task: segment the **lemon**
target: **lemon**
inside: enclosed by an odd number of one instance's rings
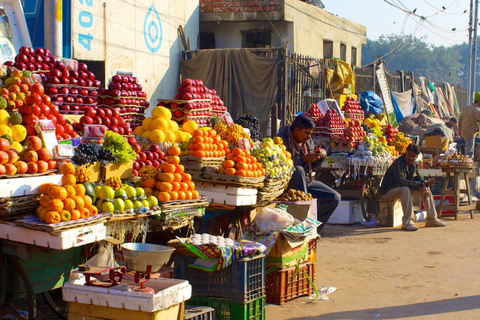
[[[23,125],[17,124],[19,125],[14,125],[10,127],[12,139],[15,141],[19,142],[23,141],[27,137],[27,133],[26,129]],[[0,134],[0,136],[2,135],[4,134]]]
[[[138,126],[138,128],[137,126],[133,132],[134,135],[139,135],[141,136],[145,130],[143,127],[144,126]]]
[[[179,128],[178,123],[172,120],[169,120],[169,129],[173,131],[175,131],[179,130]]]
[[[166,131],[169,129],[169,124],[167,120],[163,118],[155,118],[150,124],[150,130],[159,129],[165,132]]]
[[[153,120],[153,118],[152,117],[149,117],[145,118],[142,122],[142,126],[144,130],[148,130],[150,129],[150,125]]]
[[[177,130],[173,131],[173,132],[175,136],[175,142],[180,143],[184,142],[184,136],[182,132],[178,130]]]
[[[173,143],[176,141],[176,137],[174,133],[175,132],[173,132],[169,130],[165,131],[165,141]]]
[[[157,106],[152,110],[151,114],[153,118],[160,118],[168,120],[171,120],[172,116],[171,111],[168,109],[162,106]]]
[[[183,131],[187,132],[191,134],[193,134],[194,131],[198,129],[198,124],[195,122],[191,120],[184,122],[182,126]]]
[[[158,129],[155,129],[150,132],[149,138],[152,142],[156,143],[160,142],[164,142],[166,138],[166,136],[164,132],[162,130]]]
[[[150,138],[150,136],[151,130],[145,130],[142,134],[141,136],[145,138]]]

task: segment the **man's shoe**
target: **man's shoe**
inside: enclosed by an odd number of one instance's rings
[[[431,220],[426,218],[425,227],[445,227],[446,225],[446,223],[439,220],[440,219]]]
[[[402,225],[402,230],[407,231],[417,231],[418,229],[418,227],[413,224],[409,224],[411,225]]]

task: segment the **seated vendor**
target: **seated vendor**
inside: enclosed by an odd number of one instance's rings
[[[397,158],[387,170],[380,187],[380,191],[382,198],[389,201],[400,200],[403,210],[402,229],[408,231],[415,231],[418,229],[412,221],[413,213],[414,215],[412,196],[416,195],[420,196],[424,204],[427,214],[425,227],[443,227],[447,224],[437,218],[434,199],[428,186],[436,182],[433,178],[426,181],[421,177],[418,171],[416,160],[420,152],[418,146],[410,144],[403,155]]]
[[[320,167],[326,154],[325,150],[321,149],[318,153],[314,152],[314,144],[311,138],[315,124],[309,116],[301,115],[296,117],[292,124],[277,134],[277,136],[282,138],[287,149],[292,155],[292,160],[294,161],[295,171],[290,181],[288,188],[302,191],[310,194],[317,199],[317,220],[322,223],[317,230],[319,234],[338,205],[341,199],[340,194],[324,184],[318,181],[313,181],[312,176],[312,172]]]

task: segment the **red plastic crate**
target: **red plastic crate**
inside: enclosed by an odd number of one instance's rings
[[[453,204],[454,202],[454,197],[452,196],[445,196],[445,203]],[[435,207],[437,207],[441,200],[441,195],[434,195],[435,205]],[[454,215],[454,212],[450,210],[444,210],[443,212],[442,210],[442,215]],[[424,210],[425,208],[423,202],[421,204],[421,209]],[[438,214],[438,209],[437,212]]]
[[[313,294],[313,287],[305,273],[307,273],[311,280],[313,281],[314,269],[314,264],[309,261],[300,264],[297,271],[297,266],[278,269],[266,275],[266,285],[267,303],[277,304],[281,305],[297,297]]]

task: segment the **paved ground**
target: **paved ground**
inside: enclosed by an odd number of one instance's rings
[[[319,300],[311,302],[305,297],[298,298],[282,306],[269,305],[266,309],[266,318],[274,320],[293,320],[306,319],[310,320],[367,319],[480,319],[480,281],[478,276],[480,272],[479,236],[480,224],[480,217],[477,213],[472,221],[467,214],[461,214],[459,222],[447,217],[448,226],[444,228],[424,228],[422,223],[418,223],[419,228],[418,232],[406,232],[392,228],[366,228],[359,224],[344,226],[327,225],[318,243],[316,287],[324,285],[338,287],[337,291],[328,296],[332,300],[326,301]],[[38,297],[39,314],[37,320],[56,319],[52,312],[45,306],[43,299]]]

